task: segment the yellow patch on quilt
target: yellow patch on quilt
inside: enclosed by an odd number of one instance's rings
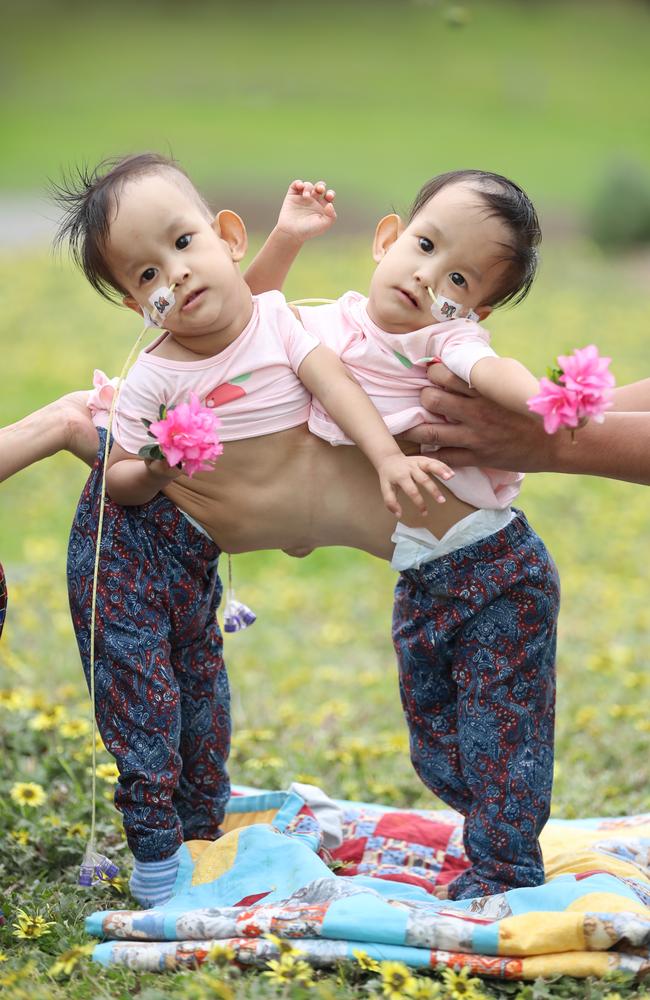
[[[185,842],[185,846],[188,851],[193,862],[196,862],[206,849],[212,845],[213,841],[203,840],[190,840]]]
[[[554,953],[560,951],[581,951],[585,949],[585,940],[583,930],[583,919],[575,914],[552,912],[530,912],[502,919],[499,928],[499,954],[518,956],[534,954]]]
[[[278,813],[277,807],[263,811],[226,813],[221,824],[221,828],[225,834],[236,829],[240,829],[258,823],[260,823],[272,825],[273,820]]]
[[[594,871],[605,872],[619,877],[645,879],[638,866],[624,860],[591,850],[572,847],[567,850],[552,852],[544,852],[544,860],[546,877],[547,881],[560,875],[567,874],[576,874]]]
[[[206,848],[197,859],[192,878],[192,885],[197,885],[212,881],[232,869],[238,851],[240,830],[233,830],[215,841],[207,844]]]
[[[529,979],[565,975],[580,978],[591,976],[602,977],[618,966],[618,955],[601,952],[568,952],[529,957],[522,960],[522,978]]]
[[[615,912],[633,912],[648,917],[649,909],[639,900],[634,900],[615,893],[603,892],[594,892],[576,899],[567,905],[566,912],[598,912],[602,913]]]

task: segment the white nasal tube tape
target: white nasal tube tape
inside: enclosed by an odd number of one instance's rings
[[[465,319],[469,321],[478,322],[479,318],[476,312],[469,307],[465,316],[461,315],[464,306],[444,296],[440,295],[436,296],[431,287],[427,286],[427,290],[432,300],[431,312],[435,319],[441,322],[448,321],[454,319]]]
[[[154,291],[148,300],[152,304],[153,310],[151,313],[147,310],[142,310],[146,326],[153,326],[162,327],[166,318],[177,303],[173,292],[176,282],[169,287],[163,285]]]

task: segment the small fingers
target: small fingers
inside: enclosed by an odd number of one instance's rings
[[[397,517],[401,517],[402,511],[398,501],[394,490],[390,484],[382,485],[382,495],[386,508]]]
[[[398,484],[419,512],[423,515],[427,513],[427,508],[419,488],[414,481],[414,473],[410,473],[408,476],[400,480]]]
[[[419,468],[429,475],[438,477],[447,480],[453,477],[454,473],[452,469],[443,462],[437,459],[422,457],[418,461]]]

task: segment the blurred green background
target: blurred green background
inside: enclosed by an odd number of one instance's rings
[[[619,383],[649,376],[650,168],[650,5],[636,0],[593,2],[398,0],[371,3],[201,2],[80,3],[21,0],[0,24],[0,425],[11,422],[63,392],[90,385],[94,366],[116,374],[140,328],[133,314],[104,302],[48,246],[57,213],[46,197],[47,183],[80,162],[91,164],[108,155],[155,148],[178,158],[212,202],[241,212],[258,247],[292,178],[325,179],[337,189],[338,224],[325,238],[305,248],[286,285],[287,297],[337,296],[349,288],[366,289],[372,266],[369,247],[375,218],[393,208],[405,212],[422,182],[436,173],[459,167],[480,167],[506,173],[525,187],[539,207],[544,237],[541,274],[525,304],[489,317],[495,345],[541,374],[557,354],[593,342],[611,356]],[[300,562],[278,553],[249,554],[234,561],[239,596],[254,606],[260,619],[250,631],[226,640],[235,726],[232,773],[235,783],[284,788],[293,778],[315,781],[337,796],[425,806],[432,802],[410,768],[389,634],[393,574],[387,566],[353,551],[323,550]],[[647,566],[648,492],[643,487],[586,478],[538,475],[526,478],[521,503],[555,555],[564,584],[559,653],[558,737],[554,813],[565,817],[647,810],[650,620]],[[59,455],[0,486],[0,553],[9,581],[9,611],[0,649],[0,688],[33,692],[77,717],[88,708],[67,608],[64,567],[67,532],[86,471],[69,455]],[[4,798],[11,783],[65,772],[30,736],[0,777]],[[8,870],[15,899],[28,909],[42,902],[29,877],[17,888]],[[47,801],[66,830],[73,809]],[[41,862],[28,845],[22,870],[31,874]],[[37,812],[28,834],[37,845],[44,835]],[[62,831],[56,857],[71,853]],[[84,812],[83,796],[75,799],[75,820]],[[72,869],[59,878],[63,888],[75,877]]]

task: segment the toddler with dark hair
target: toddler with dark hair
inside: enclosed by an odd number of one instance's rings
[[[459,502],[453,524],[443,533],[434,533],[411,516],[400,520],[393,535],[392,567],[400,571],[394,604],[393,636],[399,664],[400,691],[410,733],[411,759],[424,784],[465,816],[464,845],[472,866],[449,885],[449,896],[457,898],[489,894],[545,880],[538,836],[550,812],[553,765],[556,629],[560,587],[553,561],[521,512],[511,509],[523,476],[517,472],[460,467],[446,486]],[[529,290],[536,271],[540,230],[534,207],[522,189],[503,176],[472,169],[439,175],[421,188],[405,224],[394,213],[379,221],[372,251],[377,262],[368,297],[350,291],[332,304],[299,309],[304,326],[337,353],[371,398],[394,435],[436,417],[420,406],[420,391],[428,385],[426,365],[440,361],[481,394],[513,410],[528,413],[526,400],[538,391],[538,380],[517,360],[497,357],[480,322],[499,304],[521,301]],[[283,236],[274,231],[252,268],[260,285],[284,278],[293,256],[285,250],[291,210],[297,210],[305,186],[299,180],[290,187],[281,215]],[[311,432],[334,444],[351,444],[316,398],[308,421]]]

